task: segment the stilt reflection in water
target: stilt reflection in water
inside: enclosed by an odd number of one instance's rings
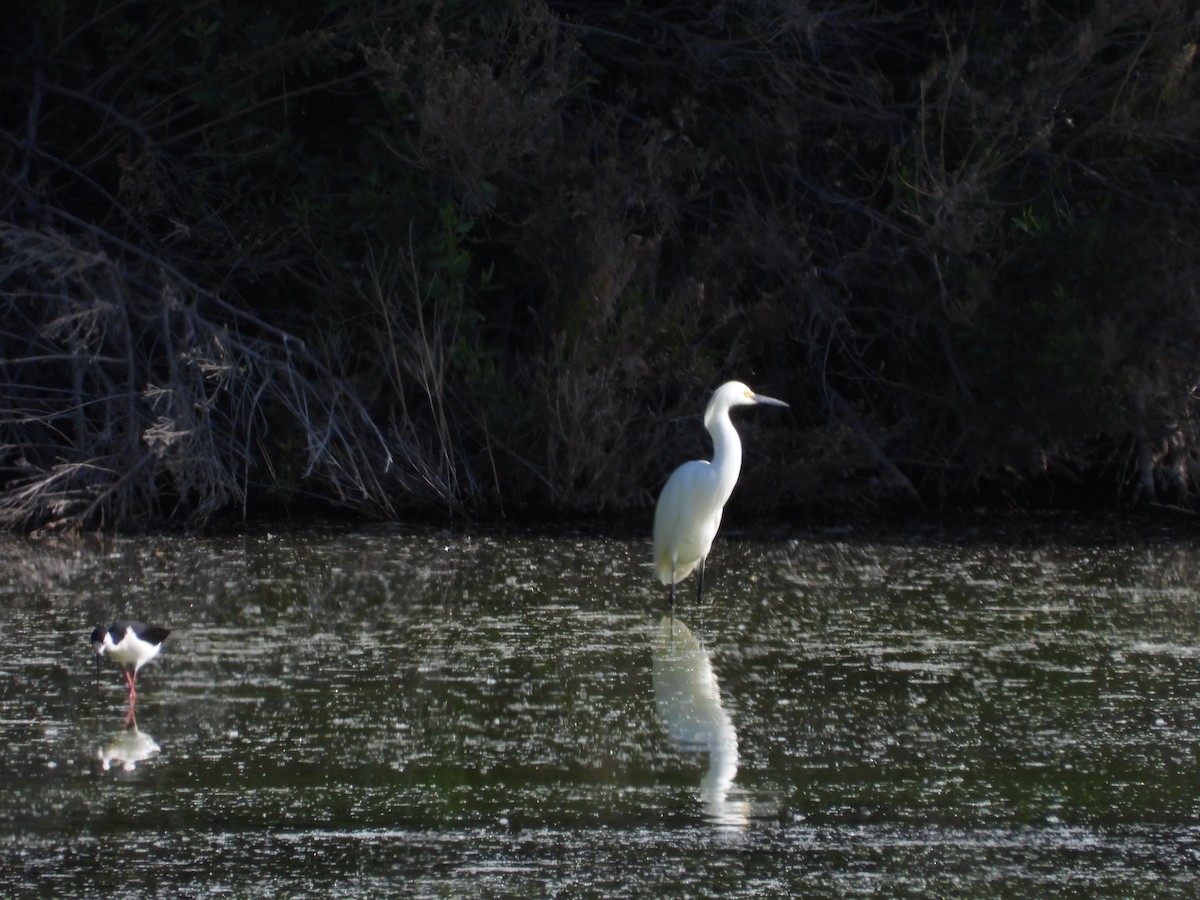
[[[149,735],[141,731],[134,720],[128,727],[124,727],[112,735],[107,744],[97,750],[97,754],[103,770],[107,771],[116,765],[126,772],[134,771],[138,763],[143,762],[161,751],[161,746]]]
[[[706,815],[717,824],[744,827],[749,821],[749,803],[728,799],[738,770],[738,738],[730,716],[722,705],[718,682],[713,671],[709,654],[684,623],[674,616],[663,616],[655,641],[652,660],[652,679],[658,714],[672,742],[683,752],[708,751],[709,767],[700,784],[700,797]]]

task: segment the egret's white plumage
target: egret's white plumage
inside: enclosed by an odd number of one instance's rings
[[[656,506],[654,525],[654,566],[659,580],[671,588],[671,602],[674,603],[674,586],[699,567],[697,597],[703,591],[703,566],[719,527],[724,506],[730,496],[739,476],[742,457],[741,442],[729,416],[731,407],[750,405],[788,406],[783,401],[757,394],[741,382],[732,381],[724,384],[715,391],[706,408],[703,421],[713,440],[713,457],[711,461],[695,460],[683,464],[674,471],[663,488]]]

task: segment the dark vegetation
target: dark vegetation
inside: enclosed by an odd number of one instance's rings
[[[1170,0],[1087,2],[628,2],[385,3],[374,0],[31,2],[8,11],[0,75],[0,527],[20,528],[196,523],[269,505],[335,505],[378,516],[624,512],[649,505],[671,466],[707,450],[698,415],[711,389],[732,376],[792,403],[792,413],[743,415],[749,461],[736,501],[762,510],[1046,502],[1087,493],[1107,503],[1189,503],[1196,491],[1196,389],[1200,376],[1200,98],[1197,4]]]

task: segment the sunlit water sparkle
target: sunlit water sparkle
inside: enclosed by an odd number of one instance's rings
[[[1041,523],[876,535],[844,529],[753,540],[730,531],[716,542],[701,607],[684,591],[673,622],[645,563],[649,539],[314,528],[285,535],[0,542],[0,718],[10,775],[0,783],[0,894],[273,896],[335,891],[340,896],[800,895],[1193,896],[1200,857],[1200,554],[1190,533]],[[123,728],[124,686],[115,666],[96,677],[85,636],[95,624],[131,614],[176,630],[164,652],[141,673],[136,732]]]

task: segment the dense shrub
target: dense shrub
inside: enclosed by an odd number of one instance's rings
[[[88,7],[45,0],[11,14],[0,78],[0,237],[6,252],[0,268],[0,523],[22,527],[192,521],[270,501],[335,503],[385,517],[415,510],[470,514],[637,509],[649,503],[670,466],[707,448],[697,413],[714,385],[735,376],[793,401],[793,415],[747,421],[751,463],[737,497],[748,506],[969,500],[997,486],[1033,503],[1047,487],[1077,479],[1111,498],[1187,500],[1191,495],[1198,329],[1197,12],[1194,4],[1143,0],[1101,4],[536,2],[476,3],[280,2],[102,3]]]

